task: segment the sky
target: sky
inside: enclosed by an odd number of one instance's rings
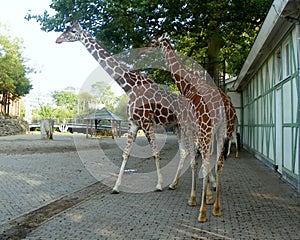
[[[34,20],[27,21],[24,18],[30,9],[32,14],[41,14],[46,10],[54,11],[49,8],[51,0],[0,0],[0,22],[8,26],[11,36],[23,39],[23,56],[29,59],[27,65],[34,68],[37,72],[28,76],[33,86],[32,93],[40,93],[44,94],[56,91],[60,91],[69,86],[75,87],[76,89],[80,90],[84,84],[91,76],[95,77],[95,71],[98,78],[92,81],[103,81],[109,84],[117,95],[124,93],[117,85],[98,64],[94,58],[90,54],[80,42],[56,44],[55,42],[60,33],[56,32],[45,32],[40,29],[40,25]]]

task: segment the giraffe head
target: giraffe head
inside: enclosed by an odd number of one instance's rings
[[[144,49],[140,50],[140,54],[143,54],[152,50],[155,49],[162,47],[163,42],[166,41],[170,44],[170,38],[168,34],[169,33],[162,33],[164,34],[158,33],[148,42],[150,43],[147,43]]]
[[[76,20],[71,26],[67,27],[67,29],[57,38],[56,43],[69,42],[79,41],[80,39],[81,34],[83,30],[79,23]]]
[[[149,44],[151,44],[151,47],[160,47],[163,42],[165,41],[170,42],[170,37],[168,33],[164,33],[162,34],[158,34],[153,38]]]

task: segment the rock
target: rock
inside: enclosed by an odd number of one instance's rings
[[[14,135],[21,134],[25,134],[28,130],[29,132],[29,126],[27,122],[21,118],[15,117],[3,117],[3,115],[0,119],[0,136]]]

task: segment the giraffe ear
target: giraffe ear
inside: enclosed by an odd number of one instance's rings
[[[161,32],[157,32],[155,36],[155,39],[159,39],[161,37],[163,33]]]
[[[168,33],[166,32],[162,34],[161,39],[164,40],[170,40],[170,37]]]
[[[168,33],[163,33],[159,39],[158,37],[158,41],[162,41],[167,40],[165,41],[170,41],[170,37],[169,37]]]

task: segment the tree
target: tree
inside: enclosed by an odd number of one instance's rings
[[[34,118],[41,119],[46,119],[55,117],[53,115],[53,114],[55,110],[55,109],[48,105],[40,105],[40,109],[38,109],[38,110],[34,112]]]
[[[117,103],[118,100],[114,93],[111,89],[111,86],[107,86],[104,90],[102,97],[102,101],[105,106],[109,111],[113,111],[114,108]]]
[[[117,102],[117,98],[114,93],[111,89],[111,86],[109,86],[104,82],[96,82],[96,83],[92,85],[92,93],[94,97],[97,101],[96,104],[104,104],[107,109],[111,111],[112,111]]]
[[[221,59],[226,59],[227,70],[230,75],[237,75],[251,47],[257,33],[270,7],[273,0],[249,0],[245,1],[237,0],[176,0],[170,1],[122,0],[118,1],[104,0],[79,0],[75,1],[63,0],[54,0],[50,6],[55,12],[54,16],[46,11],[40,15],[34,15],[30,13],[25,18],[34,19],[41,23],[43,31],[64,31],[67,25],[75,20],[79,20],[85,29],[89,31],[110,50],[115,53],[122,51],[143,46],[148,39],[158,32],[169,32],[174,40],[177,49],[197,61],[206,63],[205,67],[213,78],[217,79],[219,74],[218,63]]]
[[[70,111],[70,110],[64,107],[58,107],[53,110],[53,112],[52,117],[55,118],[61,119],[62,117],[62,119],[67,118],[73,118],[74,116],[74,111]]]
[[[129,120],[127,118],[127,105],[129,101],[128,95],[124,94],[120,96],[118,100],[118,103],[115,108],[113,112],[123,120],[125,121]]]
[[[33,72],[33,70],[25,65],[25,61],[22,55],[21,51],[20,42],[21,42],[18,38],[14,38],[6,36],[0,34],[0,95],[2,95],[2,99],[0,103],[1,107],[1,112],[8,115],[10,102],[15,100],[29,93],[32,88],[29,80],[26,75],[29,73]]]
[[[78,101],[78,96],[75,94],[71,92],[61,91],[55,91],[52,95],[53,98],[57,106],[68,109],[69,111],[74,112],[76,108]]]
[[[90,93],[86,92],[80,92],[78,96],[78,102],[77,117],[84,116],[88,115],[89,113],[89,107],[93,100],[93,97]]]

